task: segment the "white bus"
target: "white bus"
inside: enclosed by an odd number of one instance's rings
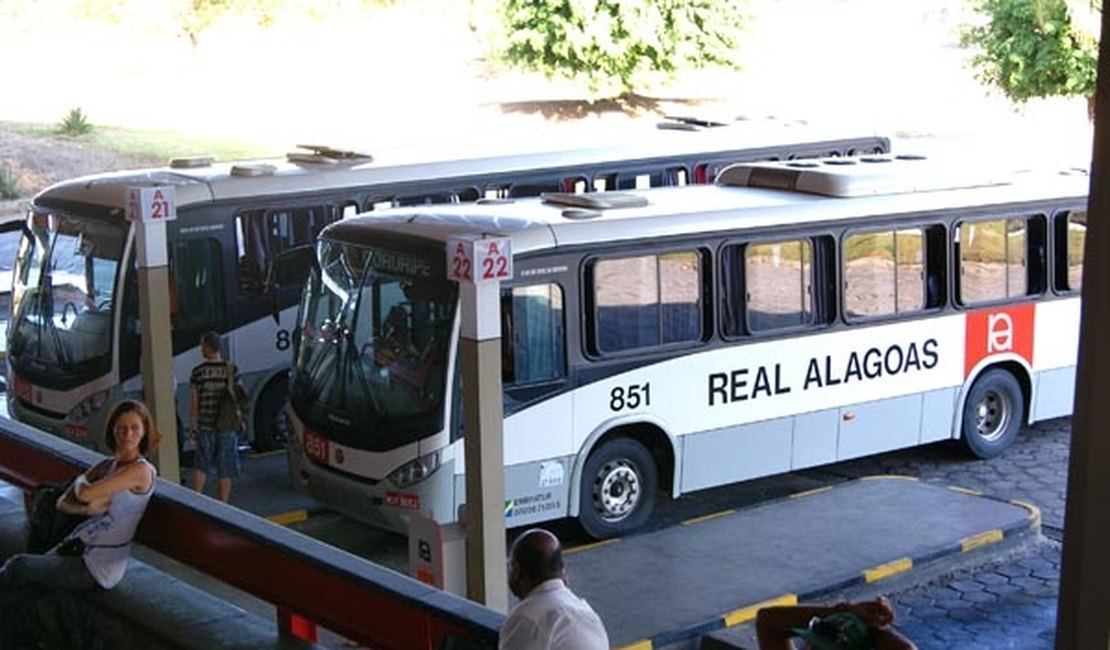
[[[273,259],[286,249],[312,243],[320,229],[346,215],[389,206],[463,202],[481,198],[532,195],[551,190],[574,191],[710,181],[720,166],[739,160],[791,158],[889,150],[889,139],[877,136],[847,137],[800,126],[760,121],[695,132],[654,129],[634,145],[466,158],[372,157],[312,146],[281,159],[219,164],[203,158],[177,160],[162,168],[107,173],[66,181],[46,189],[32,200],[14,266],[12,324],[7,333],[8,411],[17,420],[92,446],[107,404],[142,391],[134,231],[124,214],[132,187],[171,186],[175,192],[177,219],[168,223],[174,361],[178,415],[186,415],[189,370],[200,361],[198,344],[200,333],[212,329],[222,334],[225,356],[239,367],[252,402],[247,438],[258,450],[281,446],[285,433],[283,413],[290,353],[290,329],[301,287],[290,287],[276,295],[267,293],[264,282]],[[696,122],[675,120],[667,126],[696,126]]]
[[[737,165],[721,172],[717,185],[575,196],[555,194],[494,205],[443,206],[349,219],[324,229],[295,330],[290,400],[293,437],[287,448],[294,482],[326,506],[375,525],[402,530],[417,509],[440,522],[455,521],[465,500],[456,284],[447,279],[445,242],[455,235],[510,237],[515,275],[501,287],[506,527],[570,516],[597,539],[632,531],[649,517],[659,490],[673,498],[691,491],[935,441],[960,440],[972,454],[988,458],[1007,448],[1024,423],[1071,413],[1088,186],[1086,172],[998,174],[996,170],[888,154],[880,156]]]

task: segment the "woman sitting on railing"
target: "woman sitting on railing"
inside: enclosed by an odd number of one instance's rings
[[[56,546],[43,554],[25,553],[12,556],[0,569],[0,612],[56,591],[84,591],[113,588],[124,576],[132,539],[154,489],[156,470],[143,456],[156,445],[159,437],[148,409],[139,401],[125,400],[114,406],[107,420],[104,442],[114,454],[75,478],[71,488],[58,499],[58,510],[89,516]]]

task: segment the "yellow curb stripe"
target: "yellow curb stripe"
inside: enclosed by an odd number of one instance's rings
[[[1027,509],[1030,513],[1031,527],[1038,527],[1041,525],[1042,521],[1041,511],[1039,507],[1032,503],[1012,498],[1011,503]]]
[[[759,610],[766,607],[777,606],[792,606],[798,604],[798,597],[794,594],[786,594],[777,598],[766,600],[751,606],[736,610],[724,616],[724,621],[725,627],[730,627],[748,622],[754,619]]]
[[[976,496],[982,496],[983,494],[981,491],[962,487],[949,485],[948,488],[953,491]]]
[[[801,498],[824,492],[831,490],[834,486],[825,486],[793,494],[790,495],[790,498]]]
[[[682,522],[682,525],[692,525],[734,514],[735,510],[727,510],[706,515],[689,519]]]
[[[634,642],[634,643],[618,647],[616,650],[652,650],[653,646],[651,640],[647,639]]]
[[[918,477],[892,474],[885,474],[883,475],[877,475],[862,477],[858,480],[864,481],[875,480],[888,480],[892,479],[896,480],[915,481],[919,481]]]
[[[1002,541],[1003,537],[1003,532],[999,529],[995,529],[983,533],[965,538],[960,541],[961,548],[964,553],[984,546]]]
[[[896,574],[910,570],[914,566],[911,558],[903,558],[878,566],[872,569],[867,569],[863,571],[864,580],[868,583],[875,582],[889,577]]]
[[[276,524],[285,526],[307,520],[308,516],[307,510],[301,509],[269,516],[267,519]]]
[[[620,541],[619,538],[611,538],[613,539],[604,540],[571,548],[567,549],[564,549],[563,554],[570,554],[593,549],[612,544]]]

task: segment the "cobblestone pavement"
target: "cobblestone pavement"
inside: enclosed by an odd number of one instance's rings
[[[923,649],[1008,648],[1026,650],[1054,648],[1054,641],[1071,431],[1070,418],[1046,421],[1025,429],[1015,444],[999,457],[987,461],[963,458],[960,450],[946,444],[835,465],[835,470],[851,477],[880,473],[911,475],[926,481],[978,490],[989,496],[1032,503],[1041,510],[1044,540],[990,565],[967,569],[890,595],[895,604],[900,628]]]
[[[1025,429],[1013,446],[997,458],[982,461],[970,458],[954,445],[941,444],[842,463],[812,471],[846,479],[883,474],[913,476],[927,482],[974,489],[992,497],[1021,500],[1035,505],[1041,510],[1043,537],[988,563],[962,568],[938,569],[944,573],[920,583],[924,576],[909,575],[898,581],[834,595],[830,601],[868,597],[881,592],[894,602],[898,627],[923,650],[1047,650],[1054,647],[1070,438],[1070,418],[1047,421]],[[750,624],[729,633],[730,643],[753,649],[757,647]]]

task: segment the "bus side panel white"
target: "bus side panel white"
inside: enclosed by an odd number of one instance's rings
[[[835,462],[836,460],[839,411],[834,408],[801,414],[794,418],[792,461],[791,469],[795,470]]]
[[[735,427],[731,427],[695,434],[688,434],[683,437],[683,457],[682,490],[686,492],[771,474],[789,471],[792,430],[792,418],[787,417]]]
[[[1064,416],[1072,413],[1076,375],[1076,366],[1041,372],[1036,374],[1036,399],[1032,409],[1034,421]]]
[[[234,331],[225,341],[229,348],[223,356],[235,363],[241,373],[248,373],[271,370],[276,367],[287,367],[291,361],[291,346],[290,331],[295,324],[296,308],[288,308],[279,313],[280,325],[276,325],[270,316],[248,323]]]
[[[921,429],[919,442],[923,444],[936,441],[951,439],[953,436],[952,425],[955,415],[956,402],[958,395],[958,387],[952,387],[924,393],[922,399]]]
[[[1070,367],[1074,368],[1077,360],[1080,312],[1080,300],[1076,299],[1056,300],[1035,304],[1035,331],[1033,351],[1033,364],[1036,371]]]
[[[572,447],[572,405],[573,393],[564,394],[519,411],[504,420],[503,428],[505,465],[510,466],[537,460],[564,456],[573,453],[578,447]]]
[[[894,449],[916,445],[919,437],[922,402],[920,393],[906,396],[847,406],[840,409],[840,421],[837,454],[839,459],[853,458]]]
[[[528,463],[505,468],[505,527],[510,528],[566,516],[568,509],[568,492],[574,457],[567,457]]]

